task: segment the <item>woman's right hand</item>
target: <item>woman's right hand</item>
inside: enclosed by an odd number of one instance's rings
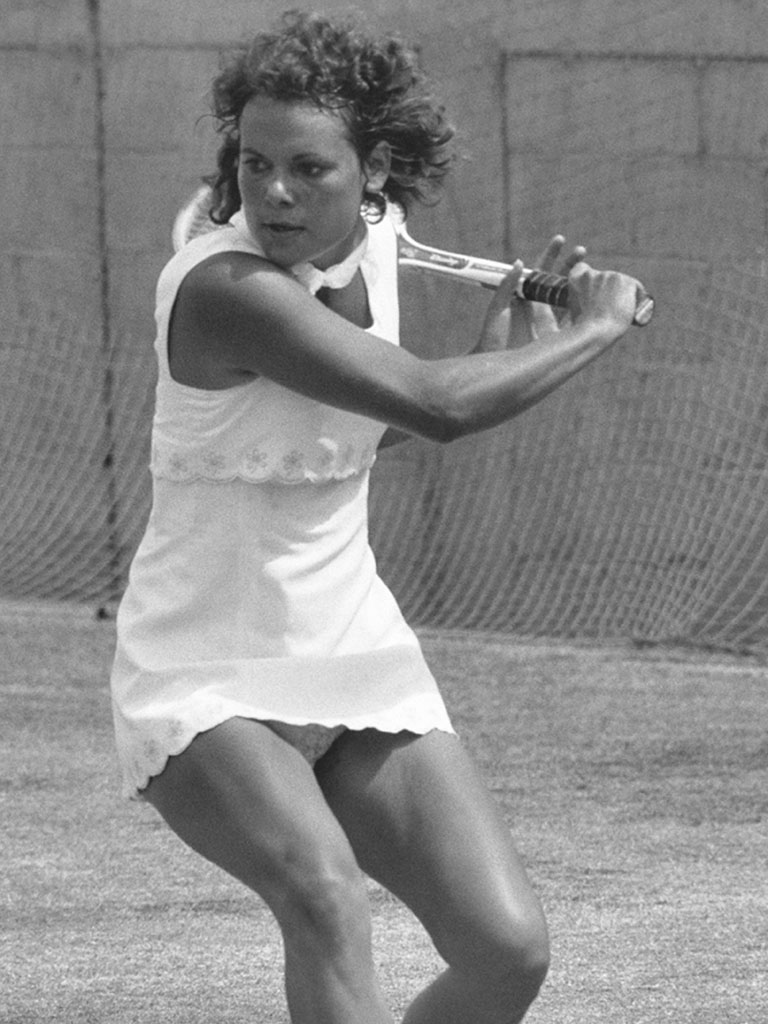
[[[639,282],[623,274],[597,270],[585,262],[586,248],[577,244],[566,257],[561,256],[567,242],[563,235],[554,235],[535,262],[535,267],[547,273],[554,273],[569,279],[569,305],[565,314],[556,314],[550,310],[550,320],[546,319],[545,307],[538,303],[530,303],[539,312],[539,327],[543,328],[555,319],[557,326],[593,321],[603,327],[610,324],[618,338],[631,325],[635,314]]]
[[[582,261],[574,266],[569,275],[569,316],[574,324],[591,324],[614,335],[614,340],[620,337],[632,326],[637,306],[637,298],[641,285],[636,279],[622,273],[611,271],[599,271]]]

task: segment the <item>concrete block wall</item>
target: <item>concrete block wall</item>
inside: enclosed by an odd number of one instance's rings
[[[578,0],[483,0],[473,4],[386,0],[364,14],[377,28],[397,30],[417,42],[458,127],[462,156],[443,204],[415,220],[435,243],[501,256],[532,252],[551,231],[563,230],[605,257],[678,259],[715,251],[735,254],[761,244],[765,230],[764,168],[768,146],[768,104],[754,101],[768,86],[768,19],[763,4],[740,0]],[[92,276],[104,262],[108,266],[112,320],[131,336],[146,332],[153,280],[168,252],[168,226],[176,206],[211,164],[215,144],[206,115],[206,90],[222,49],[274,18],[286,4],[233,0],[221,6],[190,0],[159,4],[153,0],[13,0],[1,18],[3,109],[14,142],[0,154],[0,180],[10,201],[4,248],[33,261],[22,294],[43,276],[51,280],[50,299],[90,311],[99,289]],[[96,222],[100,191],[104,206],[103,237]],[[80,266],[76,274],[68,255],[77,253]]]
[[[674,308],[692,275],[721,257],[753,257],[766,247],[768,134],[768,12],[760,0],[480,0],[383,0],[360,8],[373,27],[396,31],[419,44],[424,61],[458,128],[459,160],[441,205],[414,215],[413,233],[433,244],[497,258],[532,257],[555,229],[588,246],[595,262],[625,268],[645,278],[663,304]],[[2,391],[5,452],[21,423],[49,468],[48,491],[64,488],[71,474],[61,453],[85,450],[90,438],[101,436],[97,449],[79,461],[108,470],[114,479],[97,492],[121,507],[132,504],[137,523],[146,504],[146,418],[154,375],[152,302],[155,280],[170,251],[169,232],[175,209],[212,165],[215,146],[205,96],[221,52],[275,18],[288,4],[274,0],[166,0],[6,0],[0,13],[0,113],[5,129],[0,158],[0,181],[6,214],[0,227],[0,365],[6,380],[43,382]],[[485,293],[413,276],[403,283],[408,336],[427,356],[460,350],[474,340],[485,303]],[[56,401],[69,411],[52,432],[42,412],[47,369],[58,374]],[[118,561],[134,542],[137,525],[127,522],[117,546]],[[87,430],[77,420],[85,403],[94,421]],[[19,486],[7,469],[0,490]],[[349,4],[328,3],[323,10],[349,11]],[[98,529],[114,530],[111,512]],[[652,328],[664,344],[664,324]],[[84,386],[97,395],[84,403]]]

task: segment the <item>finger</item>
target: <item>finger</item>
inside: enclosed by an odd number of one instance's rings
[[[627,328],[632,322],[636,306],[636,282],[625,275],[615,272],[596,270],[584,262],[575,266],[570,275],[573,286],[569,291],[570,299],[569,305],[577,315],[582,312],[592,315],[610,316],[618,323],[624,321]]]
[[[572,280],[587,275],[593,275],[597,273],[591,265],[582,258],[574,263],[570,268],[569,275]]]
[[[515,296],[523,270],[523,265],[522,260],[518,259],[513,263],[509,272],[500,283],[497,289],[493,300],[495,304],[502,306],[509,305]]]
[[[560,234],[556,234],[549,242],[536,261],[535,266],[548,272],[552,270],[556,261],[559,257],[565,242],[565,237]]]
[[[593,267],[582,258],[574,263],[570,268],[568,276],[570,280],[568,309],[573,320],[577,319],[588,305],[587,292],[590,282],[594,281],[597,273]]]
[[[566,275],[579,263],[583,261],[587,253],[585,246],[576,246],[573,251],[564,262],[564,268]]]

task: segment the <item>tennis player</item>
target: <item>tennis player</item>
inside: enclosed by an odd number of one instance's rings
[[[156,310],[159,374],[153,432],[154,505],[120,609],[112,684],[117,743],[128,795],[148,800],[188,846],[244,883],[265,900],[283,931],[287,1001],[294,1024],[384,1024],[393,1020],[374,973],[365,874],[401,898],[422,922],[447,966],[406,1010],[406,1024],[512,1024],[524,1016],[548,969],[548,937],[542,911],[500,814],[461,745],[419,645],[375,568],[367,537],[368,475],[386,427],[441,443],[500,424],[528,408],[609,348],[632,323],[637,282],[620,274],[595,272],[557,236],[540,262],[571,277],[572,309],[560,326],[547,308],[514,299],[519,264],[495,293],[471,353],[424,362],[399,345],[396,242],[386,203],[413,204],[437,193],[449,166],[450,127],[427,93],[412,52],[395,39],[371,39],[349,23],[293,13],[234,56],[213,83],[214,107],[221,136],[215,214],[225,226],[190,243],[169,262],[159,279]]]

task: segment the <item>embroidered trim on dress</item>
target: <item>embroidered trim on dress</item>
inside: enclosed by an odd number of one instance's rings
[[[152,448],[151,469],[153,476],[177,482],[190,482],[196,480],[226,482],[238,479],[254,483],[271,481],[286,483],[321,482],[327,480],[342,479],[370,469],[375,462],[377,450],[375,445],[370,444],[359,447],[348,444],[336,452],[324,449],[311,455],[295,449],[280,453],[272,453],[256,447],[233,456],[214,450],[204,450],[188,453],[170,450],[155,443]]]

